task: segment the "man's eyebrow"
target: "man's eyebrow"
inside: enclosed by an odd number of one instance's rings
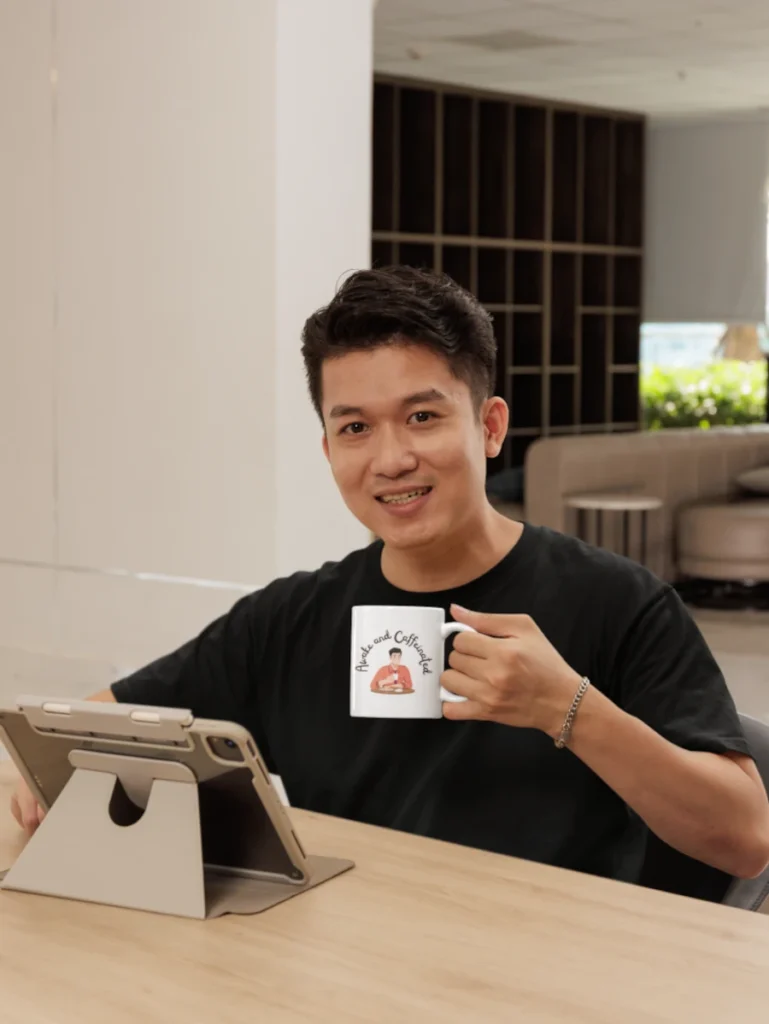
[[[363,409],[359,407],[344,405],[336,405],[330,410],[329,417],[331,419],[343,418],[344,417],[356,415],[361,416],[363,415]]]
[[[434,387],[409,395],[403,399],[401,405],[405,408],[426,403],[445,401],[447,396]],[[329,419],[337,419],[352,416],[361,416],[365,415],[363,407],[347,405],[335,405],[329,412]]]
[[[420,392],[415,393],[407,397],[403,400],[402,405],[405,407],[427,403],[445,401],[447,396],[435,388],[431,388]]]

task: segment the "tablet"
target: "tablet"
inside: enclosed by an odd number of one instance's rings
[[[100,763],[105,771],[117,764],[117,781],[110,810],[116,823],[129,826],[142,817],[152,784],[152,772],[137,770],[137,758],[176,762],[192,772],[198,784],[203,859],[206,870],[251,878],[305,884],[309,876],[308,860],[250,733],[235,723],[195,718],[190,711],[129,704],[54,700],[37,697],[21,697],[13,706],[0,706],[0,739],[44,810],[50,809],[78,767]],[[113,761],[111,755],[123,755]]]

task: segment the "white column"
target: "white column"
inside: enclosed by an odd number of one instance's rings
[[[329,298],[343,273],[368,264],[372,0],[49,0],[5,0],[0,7],[0,138],[0,210],[12,229],[0,235],[0,648],[34,671],[19,647],[40,655],[41,686],[53,658],[103,666],[105,675],[139,664],[184,640],[251,587],[298,568],[313,568],[366,542],[367,534],[342,507],[320,451],[320,430],[305,393],[298,337],[305,316]]]
[[[281,0],[278,5],[277,119],[276,380],[276,554],[278,574],[316,567],[319,555],[335,559],[368,542],[368,534],[344,507],[321,451],[322,430],[307,397],[298,338],[307,314],[329,301],[341,278],[352,269],[369,266],[371,238],[371,114],[373,79],[373,0]]]

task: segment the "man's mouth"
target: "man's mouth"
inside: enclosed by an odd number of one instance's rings
[[[377,496],[377,500],[385,504],[406,504],[429,493],[433,488],[429,487],[416,488],[406,491]]]

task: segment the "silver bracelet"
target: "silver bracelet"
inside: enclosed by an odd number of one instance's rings
[[[561,732],[557,740],[555,740],[555,746],[559,749],[566,747],[571,735],[573,723],[579,706],[590,684],[588,677],[583,678],[565,718]]]

